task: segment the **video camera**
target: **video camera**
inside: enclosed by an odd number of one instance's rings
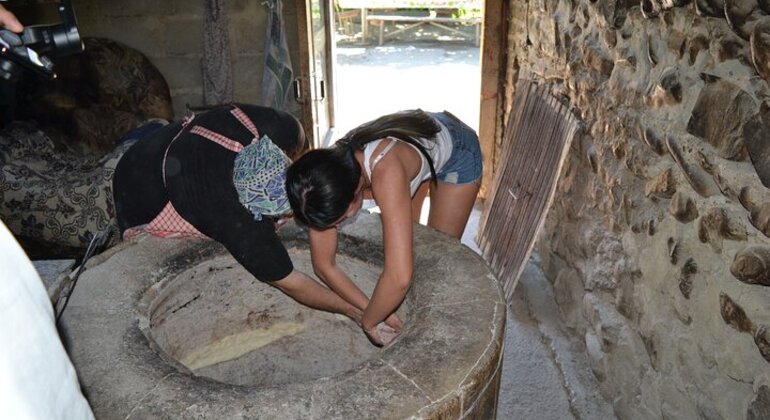
[[[22,69],[26,69],[47,78],[52,79],[56,77],[53,62],[45,55],[60,56],[77,53],[83,51],[83,44],[78,31],[74,12],[69,0],[64,0],[58,5],[58,10],[62,23],[58,24],[26,26],[20,35],[9,30],[0,30],[0,81],[16,82]]]

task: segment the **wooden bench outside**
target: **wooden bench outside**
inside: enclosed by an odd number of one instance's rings
[[[456,22],[475,26],[475,42],[478,47],[481,28],[481,17],[468,18],[444,16],[436,16],[435,11],[481,10],[483,6],[483,0],[335,0],[338,9],[351,9],[360,11],[360,15],[363,38],[367,39],[369,22],[380,25],[379,44],[382,44],[386,36],[391,36],[423,24],[428,24],[442,28],[456,34],[467,36],[466,33],[448,25]],[[409,13],[398,15],[397,11],[393,14],[377,14],[369,15],[369,11],[379,10],[384,11],[390,11],[400,9],[427,9],[431,11],[430,16],[414,16]],[[409,25],[384,35],[385,22],[403,22]]]
[[[385,22],[401,22],[408,25],[388,33],[387,36],[392,36],[419,26],[425,24],[433,25],[464,37],[466,37],[467,33],[447,25],[457,23],[475,26],[475,32],[474,41],[476,46],[479,46],[481,19],[480,17],[466,18],[441,17],[433,16],[412,16],[390,15],[367,15],[365,19],[371,22],[379,22],[379,45],[383,44],[385,36],[384,32],[385,26]]]

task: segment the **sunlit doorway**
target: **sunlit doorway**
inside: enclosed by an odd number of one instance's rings
[[[421,1],[387,0],[334,0],[334,32],[333,64],[335,79],[335,135],[333,141],[355,126],[385,114],[401,110],[419,108],[429,111],[450,111],[476,130],[479,124],[480,58],[479,35],[482,2],[478,0],[458,1],[423,0],[424,5],[452,4],[452,9],[432,9],[420,6]],[[392,20],[376,20],[377,16]]]
[[[334,41],[331,54],[334,79],[334,134],[329,140],[333,142],[358,125],[383,115],[401,110],[419,108],[429,111],[449,111],[479,132],[481,73],[480,50],[481,38],[482,0],[333,0]],[[474,238],[481,206],[472,213],[462,241],[472,249],[476,249]],[[430,196],[424,202],[420,222],[426,225],[430,204]],[[446,8],[434,9],[419,6],[428,4]],[[372,201],[368,210],[378,211]]]

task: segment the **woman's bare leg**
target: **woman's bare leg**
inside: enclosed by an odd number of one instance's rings
[[[412,214],[414,223],[420,223],[421,212],[423,204],[428,192],[429,188],[430,181],[424,181],[420,186],[416,192],[412,199]]]
[[[428,225],[455,238],[460,239],[464,231],[465,227],[474,205],[480,185],[479,183],[457,185],[438,181],[435,185],[431,185],[431,199]]]

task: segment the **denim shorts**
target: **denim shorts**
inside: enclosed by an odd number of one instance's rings
[[[445,164],[437,173],[438,180],[448,183],[457,184],[468,184],[477,182],[481,179],[482,173],[482,158],[478,136],[474,130],[447,111],[430,114],[447,128],[452,139],[453,146],[451,154],[448,160]]]

